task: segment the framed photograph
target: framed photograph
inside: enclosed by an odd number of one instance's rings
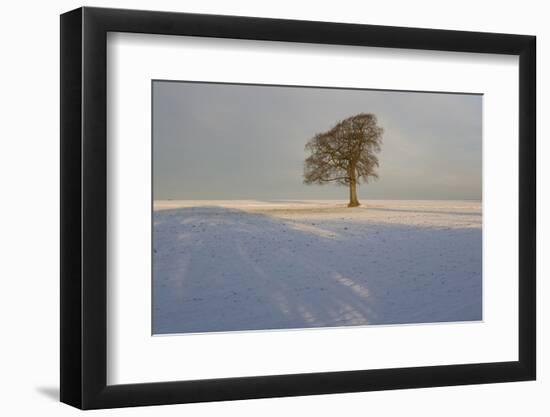
[[[103,408],[533,380],[536,374],[536,254],[535,37],[531,36],[226,16],[93,8],[84,7],[61,15],[61,401],[82,409]]]

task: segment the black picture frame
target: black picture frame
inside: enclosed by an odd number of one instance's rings
[[[536,95],[536,38],[531,36],[288,20],[83,7],[61,15],[61,310],[61,401],[82,409],[89,409],[305,395],[534,380],[536,376]],[[265,376],[119,385],[107,386],[107,284],[107,180],[106,41],[108,32],[122,32],[328,44],[519,55],[519,361],[487,363]]]

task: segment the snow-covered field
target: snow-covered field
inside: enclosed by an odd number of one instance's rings
[[[344,201],[327,200],[287,201],[176,201],[154,201],[153,260],[153,334],[270,329],[286,329],[361,325],[423,323],[482,320],[482,230],[481,201],[363,201],[363,207],[349,209]]]

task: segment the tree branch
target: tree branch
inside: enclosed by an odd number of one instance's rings
[[[319,181],[327,182],[332,181],[344,180],[348,180],[351,178],[347,176],[343,177],[338,177],[327,179],[319,179]]]

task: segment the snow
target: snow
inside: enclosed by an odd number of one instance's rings
[[[252,200],[208,201],[154,201],[153,256],[153,334],[282,329],[368,325],[475,321],[482,320],[482,244],[481,201],[364,201],[360,208],[346,208],[346,201],[320,200],[292,201],[256,201]]]

